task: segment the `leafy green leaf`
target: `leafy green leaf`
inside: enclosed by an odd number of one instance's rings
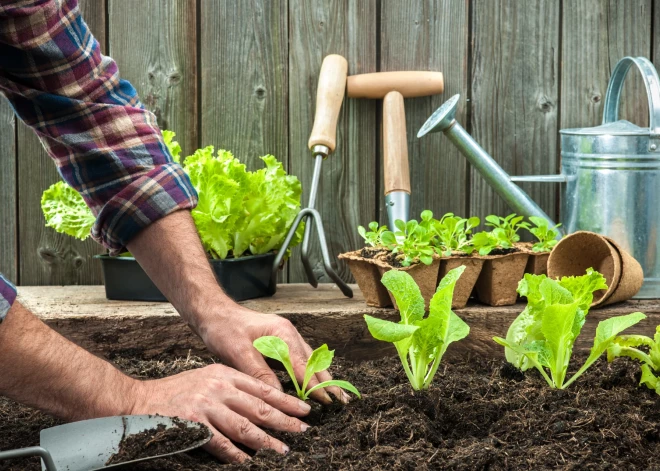
[[[307,390],[307,386],[312,376],[317,373],[327,370],[330,366],[334,357],[334,350],[328,350],[327,344],[323,344],[322,346],[313,351],[307,362],[302,390]]]
[[[384,341],[394,343],[412,336],[413,334],[419,327],[415,325],[409,325],[397,323],[372,317],[368,315],[364,315],[369,331],[376,340]]]
[[[337,386],[341,388],[349,391],[355,394],[359,398],[361,398],[361,395],[357,388],[347,381],[341,380],[330,380],[320,383],[313,387],[308,390],[306,394],[306,399],[314,391],[318,389],[327,387],[332,386]]]
[[[87,239],[95,222],[95,217],[79,193],[64,182],[57,182],[49,187],[42,195],[41,202],[42,209],[46,222],[46,226],[55,229],[58,233],[63,233],[81,240]]]
[[[301,394],[301,390],[296,378],[292,363],[289,354],[289,348],[285,341],[276,336],[264,336],[254,340],[253,345],[263,356],[273,359],[282,363],[293,382],[299,397]]]
[[[419,288],[412,277],[404,271],[390,270],[383,275],[382,280],[383,285],[393,294],[400,312],[403,324],[411,324],[423,318],[425,311],[425,304]]]

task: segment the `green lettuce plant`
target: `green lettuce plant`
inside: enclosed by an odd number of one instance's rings
[[[376,339],[394,344],[407,376],[414,390],[428,389],[439,367],[442,357],[450,344],[466,337],[469,333],[469,326],[451,310],[452,299],[455,285],[466,267],[462,266],[452,270],[443,278],[430,302],[428,316],[425,317],[425,304],[419,288],[412,277],[405,272],[392,270],[385,273],[382,278],[382,282],[395,298],[402,319],[397,323],[364,315],[370,334]]]
[[[285,341],[276,336],[266,336],[256,339],[253,343],[254,347],[264,356],[275,360],[281,362],[289,375],[293,383],[299,398],[303,400],[307,400],[312,392],[318,389],[330,386],[337,386],[353,393],[360,398],[361,396],[358,390],[349,382],[340,380],[331,380],[322,382],[308,389],[309,382],[313,375],[328,369],[331,365],[334,357],[334,350],[328,350],[328,346],[325,344],[313,351],[306,365],[304,378],[302,386],[298,384],[289,353],[289,348]]]
[[[381,235],[381,240],[386,247],[394,254],[402,254],[404,258],[400,261],[402,266],[409,266],[417,261],[429,265],[433,262],[434,248],[430,245],[434,236],[432,232],[423,225],[419,224],[416,220],[410,220],[406,223],[401,220],[395,220],[396,231],[384,231]]]
[[[554,246],[558,243],[557,237],[559,236],[559,231],[556,229],[562,224],[558,224],[553,227],[549,227],[549,221],[541,217],[530,216],[529,220],[533,223],[534,227],[529,227],[528,230],[537,238],[537,242],[533,246],[532,250],[535,252],[550,252]]]
[[[447,213],[439,220],[434,220],[432,227],[436,237],[435,245],[437,253],[444,256],[450,256],[455,252],[462,252],[470,255],[475,249],[470,237],[472,233],[472,229],[480,224],[480,220],[477,216],[466,219],[462,218],[451,213]]]
[[[382,235],[385,231],[389,231],[386,225],[380,226],[378,222],[373,221],[368,225],[369,231],[368,231],[362,226],[358,226],[358,232],[363,239],[364,239],[366,244],[372,247],[379,247],[383,245],[382,239]]]
[[[512,322],[505,339],[498,337],[493,338],[497,343],[504,346],[507,360],[515,366],[524,370],[534,366],[538,370],[551,388],[565,389],[586,371],[612,344],[619,333],[643,319],[645,315],[639,312],[610,318],[599,323],[589,357],[578,371],[567,381],[565,380],[574,344],[584,324],[595,291],[607,288],[604,277],[592,269],[588,269],[586,275],[575,277],[564,277],[560,280],[554,280],[542,275],[526,274],[519,284],[518,293],[528,299],[527,308]],[[551,371],[549,376],[545,369]]]
[[[513,213],[505,217],[501,217],[494,215],[490,215],[486,217],[486,226],[494,227],[494,231],[501,232],[503,239],[508,241],[508,244],[512,246],[516,243],[520,241],[519,231],[522,229],[529,229],[529,223],[524,222],[524,216],[518,216],[514,213]]]
[[[215,154],[212,145],[199,150],[184,160],[183,166],[199,196],[198,206],[192,211],[193,219],[205,249],[211,258],[223,259],[229,256],[239,257],[248,252],[254,255],[263,254],[280,248],[289,229],[300,209],[301,186],[299,180],[294,176],[287,175],[281,163],[272,155],[261,157],[266,167],[251,173],[229,151],[221,150]],[[57,182],[43,193],[41,203],[47,226],[61,232],[84,240],[89,234],[95,218],[78,193],[64,182]],[[181,148],[173,132],[165,130],[163,134],[164,141],[176,162],[181,162]],[[297,245],[302,239],[304,227],[301,223],[289,247]]]
[[[483,231],[475,234],[472,239],[471,243],[475,250],[482,256],[486,256],[496,249],[509,249],[513,248],[513,243],[506,237],[506,233],[501,229],[497,228],[491,231]]]
[[[641,363],[641,374],[640,385],[644,385],[655,392],[660,396],[660,326],[658,326],[653,339],[649,337],[641,335],[625,335],[617,336],[607,350],[608,361],[610,362],[619,357],[627,357],[637,360]],[[639,349],[643,347],[646,351]]]

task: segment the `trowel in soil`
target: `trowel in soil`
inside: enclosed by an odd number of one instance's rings
[[[337,285],[345,296],[352,297],[353,293],[350,287],[341,279],[332,266],[322,221],[320,213],[315,209],[322,162],[335,150],[336,142],[336,130],[340,109],[343,101],[347,78],[347,62],[344,57],[337,55],[329,55],[324,58],[321,68],[317,91],[316,108],[314,124],[308,145],[315,159],[315,163],[307,208],[301,210],[294,221],[276,258],[273,267],[273,275],[277,272],[300,223],[305,220],[304,237],[302,243],[302,261],[309,283],[314,287],[318,287],[318,281],[309,260],[309,252],[312,233],[312,220],[317,232],[325,270],[328,275]]]
[[[122,438],[142,432],[163,425],[167,428],[177,427],[173,418],[161,416],[142,415],[138,416],[119,416],[81,421],[42,430],[40,434],[40,446],[0,452],[0,460],[14,459],[38,456],[42,458],[42,471],[90,471],[110,469],[130,469],[135,463],[185,452],[202,446],[210,440],[213,434],[209,431],[206,438],[198,441],[183,449],[168,453],[105,466],[107,462],[113,454],[117,452]],[[183,423],[189,427],[198,427],[197,423],[177,419],[178,423]]]

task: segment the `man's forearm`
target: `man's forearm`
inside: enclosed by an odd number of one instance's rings
[[[107,362],[87,352],[64,338],[47,326],[18,302],[13,305],[4,321],[0,326],[0,394],[68,420],[75,420],[125,414],[130,413],[135,400],[137,381],[124,375]]]
[[[189,211],[182,210],[171,214],[155,222],[142,231],[128,244],[128,248],[149,276],[196,333],[204,339],[205,330],[211,321],[217,320],[218,313],[237,306],[222,290],[218,284],[198,235]]]

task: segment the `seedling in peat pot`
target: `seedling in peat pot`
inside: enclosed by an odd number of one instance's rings
[[[396,232],[388,231],[383,232],[381,238],[384,245],[394,254],[400,253],[404,256],[401,262],[401,266],[409,266],[413,263],[419,261],[429,266],[433,261],[434,250],[431,246],[431,242],[433,235],[431,231],[420,224],[415,220],[411,220],[407,222],[400,220],[395,220]]]
[[[377,221],[372,221],[367,227],[371,230],[367,231],[363,226],[358,226],[358,233],[362,236],[365,241],[365,243],[373,247],[378,247],[383,245],[382,239],[382,235],[385,231],[389,231],[386,225],[380,226]]]
[[[254,347],[264,356],[278,361],[282,363],[290,377],[293,383],[299,398],[303,400],[307,400],[312,392],[318,389],[330,386],[337,386],[353,393],[360,398],[361,396],[358,390],[349,382],[340,380],[331,380],[320,383],[308,389],[308,384],[314,374],[321,372],[327,369],[331,366],[334,355],[334,350],[328,350],[327,344],[325,344],[313,351],[307,362],[302,388],[298,383],[289,354],[289,348],[285,341],[278,337],[274,336],[265,336],[257,339],[253,342]]]
[[[466,219],[456,216],[452,213],[447,213],[439,220],[434,220],[433,229],[437,237],[436,246],[436,250],[440,255],[447,256],[451,256],[453,252],[462,252],[469,255],[475,250],[470,238],[472,228],[476,227],[480,224],[480,220],[477,216]]]
[[[528,229],[538,240],[533,246],[532,250],[535,252],[550,252],[552,249],[558,242],[557,238],[559,234],[558,228],[562,224],[558,224],[553,227],[549,227],[549,222],[544,218],[540,217],[530,216],[529,219],[535,226]]]
[[[641,373],[640,385],[645,385],[660,395],[660,326],[658,326],[653,339],[646,336],[638,335],[627,335],[617,336],[607,350],[608,361],[612,361],[617,357],[627,357],[641,361]],[[639,349],[639,347],[645,347],[648,353]]]
[[[469,326],[451,310],[453,292],[457,281],[465,269],[465,266],[460,266],[448,272],[442,280],[430,302],[429,313],[425,318],[425,304],[419,288],[412,277],[405,272],[392,270],[383,275],[382,282],[395,298],[400,312],[401,321],[397,323],[364,315],[370,333],[375,339],[393,343],[396,348],[407,376],[414,390],[427,389],[433,380],[445,352],[451,343],[465,338],[469,333]]]
[[[511,249],[521,239],[517,232],[521,229],[529,229],[529,224],[522,221],[524,217],[511,214],[504,218],[493,215],[486,216],[486,225],[495,228],[488,232],[482,232],[475,234],[472,240],[473,245],[480,255],[485,256],[489,254],[496,249]]]
[[[513,213],[503,218],[498,216],[492,215],[486,216],[486,225],[504,231],[505,238],[513,245],[521,239],[518,233],[520,229],[529,229],[529,225],[527,222],[523,222],[524,216],[518,216],[514,213]]]
[[[525,309],[513,322],[508,330],[506,339],[495,337],[496,342],[504,346],[507,360],[515,366],[525,370],[533,366],[538,370],[551,388],[565,389],[586,371],[613,343],[617,335],[624,330],[636,324],[647,316],[639,312],[610,318],[599,323],[597,327],[593,346],[585,363],[569,380],[565,382],[566,375],[574,344],[584,324],[595,291],[607,288],[604,277],[592,269],[588,269],[586,275],[575,277],[564,277],[560,280],[554,280],[542,275],[526,274],[519,284],[518,291],[521,296],[527,297],[528,303]],[[550,376],[546,373],[546,368],[550,370]]]

